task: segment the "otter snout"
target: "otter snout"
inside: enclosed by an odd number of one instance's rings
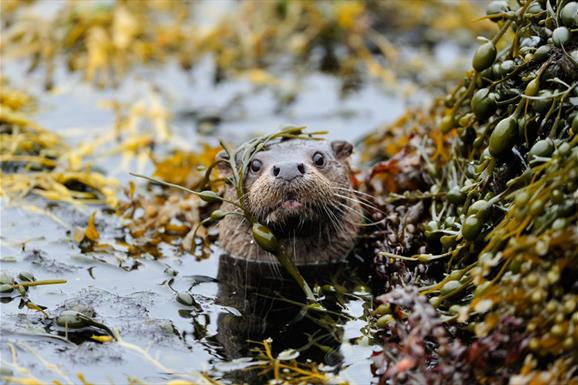
[[[281,162],[272,166],[272,175],[276,178],[281,179],[286,181],[290,181],[296,178],[304,175],[306,171],[304,163],[298,162]]]

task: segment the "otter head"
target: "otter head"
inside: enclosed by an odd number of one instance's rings
[[[329,225],[339,227],[351,206],[349,189],[351,191],[349,158],[353,148],[350,143],[342,141],[285,140],[268,144],[264,150],[257,153],[250,160],[245,171],[245,194],[243,203],[258,222],[267,226],[278,236],[305,235],[314,233]]]

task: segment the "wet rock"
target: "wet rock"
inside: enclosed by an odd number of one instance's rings
[[[95,314],[104,319],[112,317],[118,319],[143,319],[148,318],[148,311],[146,306],[151,304],[150,299],[148,303],[129,297],[123,297],[101,289],[91,287],[81,290],[71,298],[66,300],[57,310],[74,309],[85,309],[89,308],[93,310]],[[151,297],[154,293],[148,293]]]
[[[97,321],[111,328],[119,331],[122,338],[131,340],[135,339],[135,343],[139,344],[139,341],[177,348],[184,345],[180,340],[179,334],[170,320],[150,318],[148,307],[153,305],[157,295],[151,292],[138,292],[125,297],[97,288],[87,288],[79,291],[74,297],[67,300],[54,311],[54,315],[65,309],[80,311],[92,317]]]

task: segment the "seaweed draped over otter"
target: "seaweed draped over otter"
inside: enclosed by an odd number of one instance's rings
[[[291,139],[271,142],[253,156],[245,166],[242,204],[256,221],[265,225],[272,231],[295,264],[302,265],[332,263],[342,261],[353,247],[362,216],[361,208],[351,184],[351,172],[349,160],[353,145],[344,141],[319,141]],[[242,215],[227,215],[219,224],[219,241],[224,250],[233,257],[257,262],[277,263],[276,257],[264,250],[255,243],[251,233],[251,223]],[[234,202],[240,201],[234,186],[226,186],[225,199]],[[220,162],[221,173],[229,176],[232,170],[227,162]],[[229,202],[223,202],[222,211],[235,211],[237,207]]]

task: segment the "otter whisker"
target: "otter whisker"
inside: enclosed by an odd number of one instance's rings
[[[333,188],[342,190],[365,196],[371,199],[372,200],[376,198],[373,195],[360,191],[350,188],[347,188],[338,186],[334,186]]]
[[[349,193],[354,196],[351,196],[352,199],[356,199],[359,201],[371,206],[372,208],[376,210],[381,211],[374,202],[375,201],[371,200],[361,197],[354,195],[359,192],[351,189],[346,189],[335,187],[332,189],[337,190],[338,193]]]
[[[360,215],[362,219],[368,221],[366,222],[355,222],[355,223],[348,220],[350,218],[347,218],[348,222],[347,223],[358,226],[366,226],[364,227],[372,226],[385,222],[385,218],[381,220],[377,221],[371,221],[370,218],[365,215],[358,212],[354,209],[353,208],[342,203],[338,204],[343,208],[339,210],[347,209],[352,211]]]
[[[360,211],[349,205],[342,202],[336,202],[340,208],[340,210],[336,207],[343,215],[347,220],[348,223],[358,226],[371,226],[376,225],[382,222],[383,220],[378,221],[374,221],[366,215],[364,210]],[[348,219],[350,219],[343,210],[347,210],[352,213],[359,215],[364,222],[353,222]],[[343,198],[343,196],[339,194],[336,195]],[[362,201],[357,203],[363,203]],[[352,199],[354,198],[349,198]]]
[[[363,217],[364,216],[361,212],[361,211],[354,208],[344,203],[340,202],[334,202],[338,205],[333,208],[339,212],[346,218],[342,218],[348,223],[353,223],[351,222],[350,222],[350,218],[346,217],[347,213],[349,212]]]
[[[335,225],[335,221],[331,213],[327,208],[325,204],[323,204],[319,206],[321,213],[322,211],[329,220],[329,222],[326,228],[334,228],[336,224]]]
[[[339,220],[335,214],[324,204],[324,205],[321,206],[323,210],[326,214],[327,216],[330,220],[330,226],[337,230],[338,231],[344,231],[344,229],[343,225]],[[339,209],[336,206],[335,209]]]
[[[271,269],[270,269],[273,276],[278,278],[282,278],[282,275],[280,269],[280,265],[276,263],[271,263],[273,264],[270,264]]]
[[[349,210],[351,212],[359,215],[365,218],[369,219],[365,214],[363,209],[361,207],[357,208],[354,207],[350,205],[340,201],[339,201],[334,202],[334,203],[345,209]]]
[[[363,203],[376,210],[381,212],[381,211],[372,201],[363,198],[357,197],[358,198],[353,198],[351,199],[356,199],[361,203]],[[343,192],[358,193],[356,190],[350,189],[346,189],[338,187],[333,187],[334,190],[338,190]]]
[[[241,204],[241,203],[245,204],[250,197],[250,193],[249,192],[245,192],[240,198],[239,196],[237,203]]]
[[[239,231],[240,227],[244,225],[246,221],[247,222],[248,222],[246,218],[245,217],[241,217],[234,231],[235,232]]]
[[[340,198],[342,198],[338,200],[348,199],[351,202],[353,202],[370,209],[378,211],[380,210],[375,206],[370,203],[366,202],[355,197],[344,195],[338,192],[334,192],[334,197]],[[351,205],[352,206],[355,204]]]
[[[343,221],[338,219],[336,214],[333,214],[334,220],[335,225],[336,223],[336,227],[340,233],[346,231],[346,225],[350,222],[346,221],[345,222]],[[340,216],[343,217],[343,215]]]
[[[334,196],[351,201],[372,209],[379,210],[375,206],[360,200],[356,198],[354,198],[338,193],[334,193]]]
[[[337,204],[332,207],[327,209],[333,219],[333,220],[339,229],[344,229],[343,220],[345,219],[345,223],[349,223],[349,218],[343,218],[346,216],[346,212],[339,206],[343,206],[345,207],[355,214],[359,213],[353,208],[343,204],[344,203],[338,202],[332,202]],[[333,211],[337,211],[340,214],[338,218],[338,215]]]
[[[372,195],[355,189],[350,187],[337,186],[333,186],[332,188],[341,190],[349,192],[366,197],[367,200],[374,200],[375,198],[376,197]]]
[[[346,223],[355,226],[371,226],[376,225],[382,222],[382,221],[373,222],[366,216],[353,208],[342,203],[339,203],[340,208],[335,208],[342,213],[345,219]],[[361,218],[361,221],[353,221],[347,216],[347,212],[343,210],[348,210],[357,215]]]

